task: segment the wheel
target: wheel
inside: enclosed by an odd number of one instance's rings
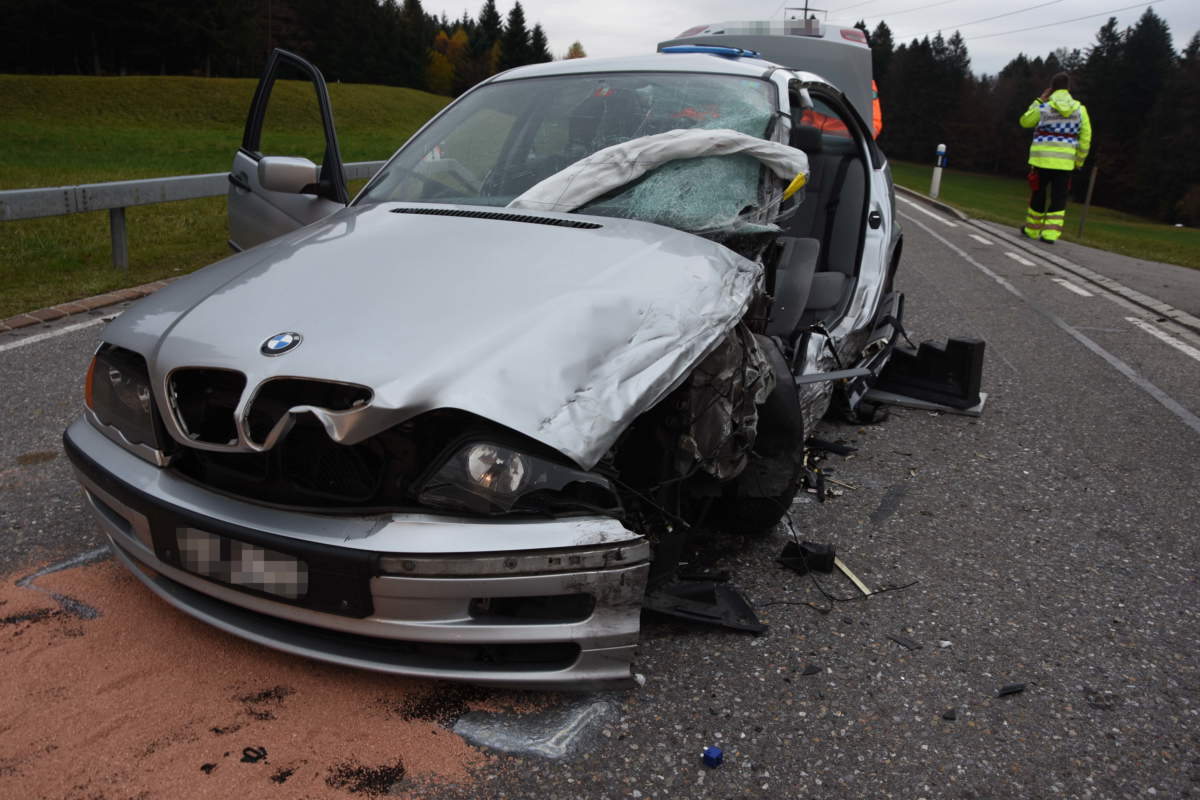
[[[733,482],[728,494],[716,498],[709,509],[706,525],[716,530],[741,535],[762,535],[773,529],[788,512],[803,480],[803,444],[789,452],[783,452],[770,457],[753,457],[742,474]]]

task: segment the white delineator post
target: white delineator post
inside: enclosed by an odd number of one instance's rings
[[[936,161],[932,176],[930,190],[929,194],[931,198],[937,198],[939,194],[942,172],[945,162],[947,148],[945,144],[939,144],[936,149]]]

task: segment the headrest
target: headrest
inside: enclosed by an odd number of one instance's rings
[[[800,125],[793,128],[790,138],[790,145],[804,151],[809,157],[822,151],[822,134],[819,128],[808,126]]]

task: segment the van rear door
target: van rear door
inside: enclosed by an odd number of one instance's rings
[[[816,74],[843,91],[863,120],[872,120],[872,57],[865,35],[860,29],[820,24],[815,21],[775,21],[766,22],[738,22],[716,23],[687,30],[688,35],[658,43],[660,53],[665,47],[684,45],[712,45],[739,48],[756,51],[766,60],[794,70],[801,70]]]

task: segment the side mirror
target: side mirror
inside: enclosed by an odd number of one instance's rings
[[[266,190],[289,193],[316,193],[319,180],[320,168],[307,158],[297,157],[269,156],[260,159],[257,168],[259,184]]]

